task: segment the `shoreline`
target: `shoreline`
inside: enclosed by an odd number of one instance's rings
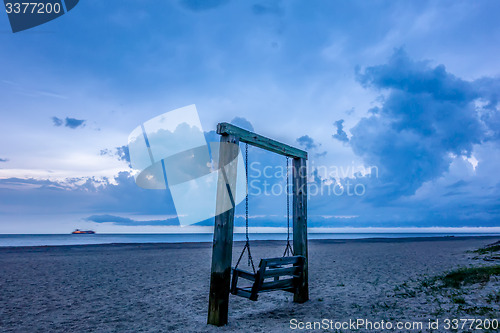
[[[134,243],[125,242],[121,243],[80,244],[50,245],[16,246],[0,246],[0,251],[11,250],[47,249],[52,248],[68,249],[73,248],[97,248],[110,247],[114,248],[133,247],[145,247],[171,249],[194,248],[204,248],[212,245],[212,242],[138,242]],[[406,237],[377,237],[346,239],[308,239],[308,244],[335,244],[358,243],[407,243],[416,242],[439,241],[443,241],[485,239],[499,239],[500,235],[483,235],[473,236],[467,235],[463,236],[457,235],[451,236],[436,236]],[[251,245],[254,244],[260,246],[275,246],[283,244],[286,240],[250,240]],[[244,244],[245,241],[233,241],[234,245]]]

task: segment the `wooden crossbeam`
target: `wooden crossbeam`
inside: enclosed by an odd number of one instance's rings
[[[240,142],[244,142],[257,147],[279,154],[287,156],[293,158],[302,158],[307,159],[307,152],[302,150],[285,144],[252,132],[246,130],[228,123],[224,122],[217,125],[217,134],[222,135],[232,135],[239,138]]]

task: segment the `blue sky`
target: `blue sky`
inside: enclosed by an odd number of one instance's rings
[[[217,138],[212,131],[218,122],[235,120],[237,124],[253,127],[256,132],[310,151],[310,187],[346,189],[350,186],[364,189],[363,195],[325,193],[309,197],[309,224],[313,227],[425,227],[500,226],[500,141],[500,63],[499,1],[319,1],[143,0],[102,1],[84,0],[62,17],[28,31],[11,34],[7,14],[0,14],[0,143],[0,233],[67,232],[77,227],[89,227],[105,232],[140,231],[163,231],[162,226],[176,225],[176,213],[169,191],[146,191],[135,186],[123,149],[129,133],[141,123],[167,111],[195,103],[208,139]],[[254,196],[250,197],[252,222],[256,226],[284,226],[285,197]],[[284,158],[251,149],[251,159],[264,165],[284,166]],[[349,170],[376,167],[377,174],[325,173],[321,169]],[[241,205],[237,210],[237,225],[242,225]]]

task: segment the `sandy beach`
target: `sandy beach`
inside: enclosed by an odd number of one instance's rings
[[[344,240],[309,241],[309,270],[310,301],[303,304],[293,304],[291,294],[276,292],[261,295],[256,303],[232,295],[230,299],[229,325],[219,328],[206,325],[211,255],[211,243],[101,245],[45,247],[0,248],[0,332],[283,332],[292,331],[290,320],[305,323],[326,319],[338,322],[362,318],[374,321],[422,321],[450,318],[497,318],[500,310],[498,297],[500,289],[499,276],[494,276],[487,282],[465,286],[456,291],[428,287],[431,279],[461,267],[499,265],[471,251],[498,241],[498,237],[456,237],[452,238]],[[261,241],[252,243],[254,258],[281,256],[284,242]],[[242,243],[235,243],[233,258],[237,259]],[[336,331],[325,329],[317,331]]]

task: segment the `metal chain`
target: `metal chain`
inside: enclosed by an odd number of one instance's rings
[[[248,252],[248,260],[247,265],[252,267],[254,273],[256,273],[255,267],[253,261],[250,248],[249,235],[249,230],[248,203],[249,198],[248,191],[248,143],[246,143],[245,150],[245,168],[246,188],[247,192],[245,200],[245,228],[246,226],[245,232],[246,240],[245,245],[237,262],[235,268],[237,268],[242,258],[246,249]]]
[[[285,250],[283,256],[290,255],[290,253],[293,257],[293,250],[291,245],[290,244],[290,199],[289,190],[290,192],[289,185],[290,185],[289,180],[289,158],[287,155],[286,160],[286,186],[287,206],[287,242]]]
[[[289,208],[290,204],[289,195],[289,158],[287,155],[286,160],[286,186],[287,206],[287,244],[289,244],[290,234],[290,219]]]
[[[249,242],[248,229],[248,219],[249,221],[248,214],[248,210],[249,212],[248,206],[249,202],[248,189],[248,143],[246,143],[245,146],[245,170],[246,188],[246,192],[247,190],[245,201],[245,211],[246,231],[246,240],[247,244]]]

